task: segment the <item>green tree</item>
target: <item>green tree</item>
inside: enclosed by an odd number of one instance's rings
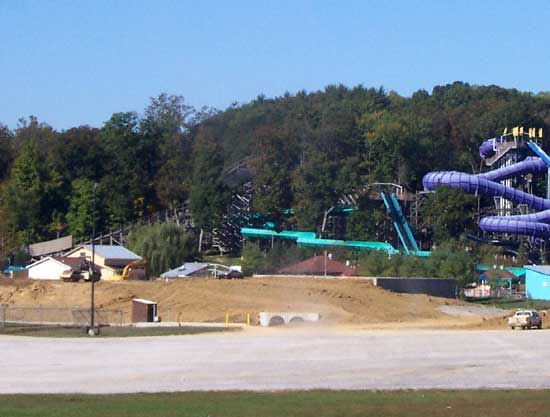
[[[295,208],[298,225],[301,229],[308,230],[315,230],[321,223],[321,219],[326,211],[335,205],[339,194],[335,187],[335,180],[338,170],[337,166],[328,154],[314,151],[308,155],[307,160],[302,163],[295,173],[293,181],[293,191],[295,195]]]
[[[257,243],[248,241],[244,245],[242,250],[241,259],[242,267],[244,275],[252,275],[256,273],[260,273],[264,271],[266,262],[266,258],[265,254],[261,251]]]
[[[33,116],[29,116],[28,118],[20,118],[18,121],[18,125],[15,131],[16,148],[25,144],[29,141],[35,142],[44,156],[47,152],[48,148],[54,143],[57,138],[58,134],[51,126],[46,123],[39,121],[37,117]]]
[[[36,141],[31,139],[24,144],[10,171],[10,179],[3,191],[4,208],[7,215],[6,221],[11,225],[11,229],[17,231],[21,242],[27,244],[42,239],[50,237],[50,225],[54,220],[54,214],[59,202],[59,191],[62,185],[60,176],[46,160],[40,155]]]
[[[86,178],[77,178],[71,184],[71,192],[69,202],[69,207],[66,216],[68,226],[68,230],[75,240],[85,239],[91,236],[93,224],[93,204],[94,182]],[[96,189],[96,211],[95,215],[97,231],[102,230],[103,224],[103,200],[100,189]]]
[[[17,233],[15,229],[11,223],[7,221],[8,217],[4,204],[0,204],[0,260],[7,258],[12,254],[19,248],[21,247],[21,242]]]
[[[139,130],[139,118],[134,112],[114,114],[102,129],[101,136],[104,143],[107,156],[106,165],[106,174],[101,181],[107,204],[107,209],[111,225],[119,225],[139,218],[146,214],[155,210],[157,202],[153,182],[157,162],[158,148],[154,138],[142,135]]]
[[[440,278],[448,278],[457,279],[459,287],[462,287],[474,279],[475,258],[457,243],[453,242],[448,242],[436,251],[433,251],[429,258],[425,259],[412,256],[398,255],[389,256],[385,254],[374,252],[363,255],[360,260],[360,273],[365,276],[382,277],[417,277]]]
[[[194,149],[193,154],[194,165],[193,170],[193,180],[190,195],[190,203],[195,225],[200,228],[209,230],[220,226],[230,195],[222,177],[223,171],[223,158],[222,151],[217,141],[208,129],[202,129],[197,138]]]
[[[5,179],[9,171],[10,166],[14,156],[13,143],[14,140],[12,132],[4,125],[0,122],[0,183]]]
[[[416,188],[419,186],[423,174],[430,169],[425,158],[425,143],[430,141],[429,136],[429,121],[416,115],[412,112],[401,112],[386,110],[386,111],[363,115],[360,123],[365,139],[366,152],[365,156],[367,169],[372,182],[378,181],[391,182]]]
[[[87,126],[81,126],[66,130],[60,134],[51,147],[50,156],[54,167],[62,176],[67,185],[66,193],[71,193],[70,185],[76,178],[85,178],[95,181],[99,181],[105,174],[105,162],[109,155],[107,155],[103,143],[100,138],[100,129],[94,128]]]
[[[269,127],[264,127],[254,131],[254,164],[253,195],[252,206],[254,210],[263,214],[268,219],[280,225],[283,219],[283,211],[290,208],[292,203],[291,174],[294,165],[291,139],[285,132]]]
[[[195,255],[195,250],[194,237],[188,233],[181,227],[175,224],[158,224],[138,227],[131,232],[129,236],[129,248],[147,260],[149,272],[152,276],[158,276],[162,273],[181,265],[183,262],[194,259]]]
[[[150,103],[145,112],[145,116],[140,123],[140,131],[143,136],[158,143],[158,159],[154,182],[155,192],[161,204],[167,207],[172,207],[187,201],[191,180],[189,173],[192,169],[191,162],[191,156],[192,146],[189,131],[196,123],[198,117],[195,108],[185,103],[184,97],[164,94],[150,99]]]
[[[454,241],[449,241],[442,244],[437,250],[433,251],[431,255],[425,262],[425,269],[427,276],[432,276],[442,278],[452,278],[457,279],[460,287],[462,287],[474,279],[475,258],[468,252],[465,249],[461,243]]]
[[[146,134],[150,134],[157,137],[163,137],[167,135],[173,135],[178,133],[182,133],[192,127],[195,122],[196,110],[191,106],[185,103],[184,96],[170,95],[163,93],[155,97],[151,97],[149,105],[145,110],[144,117],[141,122],[141,130]]]
[[[476,226],[474,221],[476,206],[476,197],[467,194],[461,190],[447,187],[439,187],[429,198],[425,205],[424,212],[425,222],[432,225],[434,232],[435,241],[439,243],[452,239],[458,239],[463,233],[474,230]]]
[[[390,277],[413,276],[422,276],[422,271],[420,271],[420,265],[411,257],[399,254],[390,256],[388,254],[381,252],[370,252],[361,256],[359,269],[362,275],[377,277]]]
[[[349,240],[370,240],[375,241],[384,240],[384,238],[390,231],[386,229],[386,216],[379,200],[371,200],[366,196],[359,199],[358,208],[348,218],[346,222],[346,238]]]

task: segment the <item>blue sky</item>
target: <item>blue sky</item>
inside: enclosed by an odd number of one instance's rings
[[[549,90],[550,58],[548,51],[550,5],[543,1],[366,1],[259,1],[167,1],[100,1],[51,1],[0,0],[0,122],[14,128],[19,118],[31,114],[59,129],[86,124],[100,127],[115,111],[143,111],[150,97],[162,92],[183,95],[190,104],[197,106],[207,105],[222,109],[234,102],[246,102],[261,94],[272,97],[300,90],[318,90],[329,84],[381,86],[407,96],[421,88],[431,91],[432,86],[460,80],[476,84],[494,84],[535,92]]]

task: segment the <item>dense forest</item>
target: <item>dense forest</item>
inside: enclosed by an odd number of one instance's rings
[[[244,161],[249,169],[253,190],[252,208],[273,220],[306,230],[318,230],[325,209],[334,205],[339,196],[371,182],[396,182],[411,191],[420,190],[422,177],[427,171],[451,169],[477,173],[482,168],[477,148],[482,140],[500,134],[503,128],[520,125],[542,127],[547,131],[550,124],[550,93],[535,94],[492,86],[475,86],[457,82],[447,85],[434,87],[432,93],[420,89],[408,98],[382,88],[328,86],[323,91],[309,92],[303,91],[274,98],[259,96],[250,103],[233,105],[223,112],[208,108],[196,109],[186,103],[183,97],[162,94],[152,99],[142,113],[132,112],[116,113],[99,128],[80,126],[61,131],[32,116],[22,119],[14,131],[0,124],[0,256],[27,244],[71,233],[77,240],[91,234],[91,196],[96,183],[98,199],[98,230],[103,230],[136,220],[145,215],[189,202],[197,228],[210,229],[218,226],[233,191],[239,184],[228,173],[234,165]],[[348,232],[352,238],[372,238],[374,231],[368,228],[376,213],[370,215],[367,203],[365,209],[352,215]],[[455,195],[440,197],[431,210],[436,219],[441,204],[450,204],[460,213],[473,209],[474,203]],[[472,217],[463,215],[458,228],[442,233],[441,239],[453,238],[472,222]],[[291,207],[293,216],[281,214]]]

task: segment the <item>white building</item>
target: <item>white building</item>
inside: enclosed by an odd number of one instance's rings
[[[78,273],[85,267],[80,259],[76,258],[58,257],[46,257],[26,267],[29,279],[46,280],[58,280],[64,278],[70,278],[73,274]]]

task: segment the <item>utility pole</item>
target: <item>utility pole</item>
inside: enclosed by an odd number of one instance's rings
[[[92,207],[92,256],[90,268],[91,294],[90,321],[90,328],[88,329],[88,333],[91,337],[99,334],[99,329],[96,329],[95,322],[95,281],[96,277],[95,264],[95,244],[96,222],[96,195],[97,183],[94,182],[93,188]]]

